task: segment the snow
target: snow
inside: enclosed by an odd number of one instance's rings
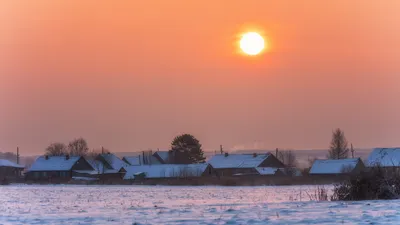
[[[86,160],[91,166],[91,167],[95,170],[89,173],[91,173],[100,174],[104,172],[105,170],[104,165],[101,161],[92,159],[86,159]]]
[[[123,161],[124,160],[130,164],[132,166],[138,166],[146,164],[143,162],[143,158],[140,154],[140,156],[127,156],[123,157]],[[153,156],[151,156],[148,158],[152,161],[150,162],[153,166],[153,164],[161,164],[157,158]]]
[[[311,201],[309,196],[315,192],[316,186],[238,187],[217,187],[213,186],[199,187],[140,186],[99,186],[69,185],[9,185],[0,187],[0,224],[142,224],[183,224],[187,225],[202,224],[216,225],[221,224],[345,224],[397,224],[400,219],[400,200],[386,201],[331,202],[330,201],[322,202]]]
[[[129,166],[128,164],[113,154],[103,154],[101,155],[107,163],[111,166],[113,170],[119,171],[122,168]]]
[[[125,180],[130,179],[134,179],[134,175],[142,173],[146,174],[146,178],[159,178],[168,177],[191,176],[200,176],[207,168],[208,164],[190,164],[186,165],[172,164],[162,164],[158,165],[154,165],[132,166],[125,168],[127,171],[124,177]]]
[[[266,167],[257,167],[256,169],[260,175],[275,175],[275,174],[278,170],[278,168]]]
[[[169,151],[158,151],[153,154],[157,154],[164,162],[164,163],[168,163],[169,159]]]
[[[312,166],[309,173],[312,174],[339,174],[344,172],[343,169],[354,169],[359,161],[360,159],[358,158],[354,159],[350,159],[327,160],[315,160],[314,164]]]
[[[370,154],[367,161],[367,166],[373,166],[379,164],[380,166],[387,167],[400,166],[400,148],[375,148]]]
[[[7,167],[22,168],[23,170],[24,166],[20,165],[5,159],[0,159],[0,167]]]
[[[254,168],[259,166],[263,161],[267,159],[270,154],[257,154],[254,158],[254,154],[229,154],[228,156],[222,155],[216,155],[211,158],[208,162],[208,163],[212,165],[212,167],[216,169],[231,168]]]
[[[38,157],[29,170],[30,171],[70,171],[73,166],[81,157],[79,156],[71,156],[67,161],[66,156],[51,156],[46,159],[45,156],[40,156],[42,157]]]

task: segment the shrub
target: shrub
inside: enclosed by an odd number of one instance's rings
[[[314,192],[314,193],[309,194],[307,191],[306,193],[311,201],[328,201],[328,195],[327,190],[323,187],[319,187],[318,185],[318,187]]]
[[[397,170],[383,168],[378,166],[372,168],[368,171],[356,176],[351,177],[350,179],[339,184],[335,185],[333,193],[332,200],[342,200],[346,201],[363,200],[391,199],[398,199],[400,195],[400,176]]]

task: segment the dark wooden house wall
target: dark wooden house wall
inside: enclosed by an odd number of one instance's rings
[[[19,178],[21,175],[22,168],[8,167],[0,167],[0,179],[9,178]]]
[[[258,174],[257,170],[254,168],[224,168],[222,169],[215,169],[216,172],[218,176],[232,176],[236,174],[246,174],[253,175]]]
[[[285,165],[272,154],[268,156],[258,167],[266,167],[281,168],[285,167]]]

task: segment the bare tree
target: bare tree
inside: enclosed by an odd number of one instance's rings
[[[312,158],[308,158],[309,168],[311,168],[315,161],[319,159],[316,157]]]
[[[77,156],[83,156],[87,155],[87,154],[89,150],[88,145],[85,139],[81,138],[79,138],[74,140],[69,143],[68,148],[70,155]]]
[[[349,150],[347,146],[348,146],[348,143],[342,130],[338,128],[332,133],[332,138],[330,146],[330,149],[327,157],[330,159],[341,159],[348,158]]]
[[[59,156],[66,155],[67,153],[67,148],[65,144],[63,143],[57,143],[57,142],[49,145],[45,150],[45,154],[49,156]]]
[[[287,151],[279,151],[278,154],[278,159],[287,167],[296,167],[297,165],[297,159],[295,154],[294,151],[290,150],[285,150]]]

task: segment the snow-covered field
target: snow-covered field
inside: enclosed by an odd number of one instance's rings
[[[313,186],[261,187],[180,187],[154,186],[84,186],[62,185],[13,185],[9,186],[0,186],[0,224],[400,224],[400,201],[327,202],[321,202],[311,201],[317,187]]]

